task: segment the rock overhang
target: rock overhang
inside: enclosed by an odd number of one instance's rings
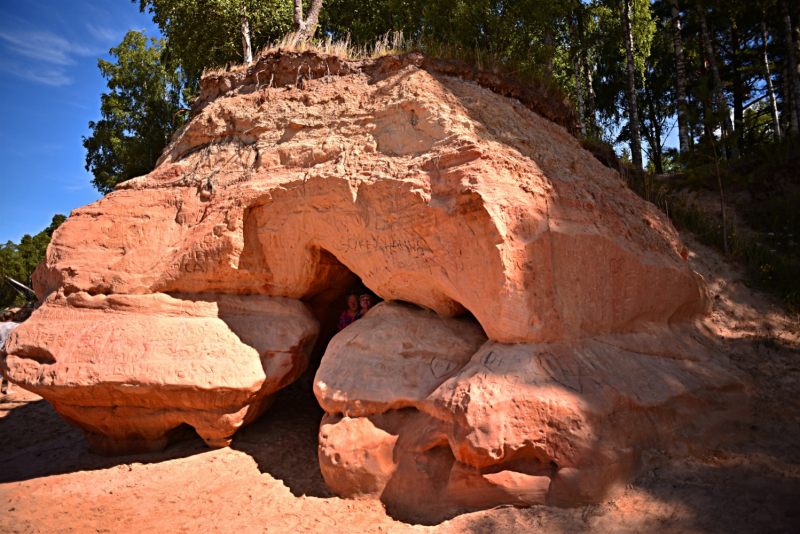
[[[96,204],[77,210],[57,232],[34,279],[43,319],[52,307],[47,301],[89,294],[145,299],[162,294],[308,302],[354,274],[384,300],[409,302],[431,311],[403,312],[387,304],[396,331],[379,350],[356,351],[343,333],[325,355],[316,386],[317,397],[331,417],[376,418],[371,424],[324,422],[330,446],[321,443],[321,462],[333,488],[361,471],[374,489],[378,479],[402,486],[403,460],[376,459],[380,476],[351,464],[353,471],[337,471],[325,459],[351,428],[387,447],[396,441],[368,435],[370,426],[391,430],[408,453],[433,455],[449,489],[428,480],[431,491],[465,505],[595,502],[636,471],[636,452],[652,442],[670,442],[675,429],[702,430],[691,417],[720,404],[741,405],[743,387],[715,353],[708,333],[696,323],[711,309],[706,283],[687,266],[685,249],[665,216],[628,190],[614,171],[603,166],[571,136],[575,112],[497,77],[413,54],[357,62],[313,53],[269,53],[248,69],[204,79],[192,119],[176,134],[152,174],[126,182]],[[446,320],[476,334],[451,346],[464,348],[453,361],[424,348],[417,356],[402,355],[408,327],[420,322],[447,339]],[[253,397],[235,402],[225,414],[202,418],[219,444],[269,403]],[[291,364],[261,372],[280,387],[297,375],[309,353],[299,329]],[[414,362],[409,381],[387,386],[389,375],[368,372],[371,360]],[[144,416],[132,413],[87,431],[124,441]],[[616,448],[634,451],[624,456],[592,440],[615,426],[645,428],[640,437],[621,439]],[[610,379],[615,373],[670,376],[677,387],[643,385],[628,389]],[[360,389],[339,380],[338,371],[361,365]],[[161,429],[198,419],[175,413],[155,426]],[[517,362],[519,369],[493,369],[484,352],[489,348],[501,365]],[[22,327],[18,339],[38,347],[32,331]],[[356,328],[351,333],[382,319],[378,309]],[[238,407],[248,413],[232,418],[237,424],[219,424]],[[405,429],[411,421],[425,420],[426,431]],[[525,399],[522,407],[503,397],[510,391]],[[639,398],[651,388],[661,395],[646,402]],[[650,413],[657,421],[651,424],[633,415]],[[495,418],[491,408],[497,401],[504,411]],[[380,490],[401,499],[391,485]],[[244,347],[253,341],[235,332]],[[606,469],[598,459],[622,468]]]
[[[121,184],[120,190],[101,201],[104,210],[129,210],[117,223],[96,220],[97,205],[76,211],[71,228],[106,225],[101,231],[124,246],[102,252],[106,273],[93,261],[83,269],[72,253],[68,268],[49,269],[53,283],[37,284],[41,293],[60,287],[105,293],[192,292],[255,293],[303,298],[314,284],[318,248],[331,253],[383,298],[410,301],[449,316],[471,311],[495,341],[530,342],[575,338],[635,329],[648,321],[682,320],[693,314],[692,302],[708,307],[702,284],[680,258],[678,237],[663,216],[620,185],[617,174],[601,165],[566,132],[516,102],[472,82],[434,74],[416,65],[422,60],[359,62],[332,71],[350,73],[311,80],[309,89],[261,86],[260,72],[285,73],[319,58],[304,53],[264,59],[247,73],[233,73],[229,93],[204,100],[204,107],[176,136],[153,174]],[[493,265],[486,289],[474,286],[476,275],[462,257],[477,257]],[[448,244],[466,240],[461,234],[472,235],[472,250],[458,258]],[[265,250],[292,250],[293,259],[263,257]],[[372,271],[376,265],[407,263],[406,268]],[[634,278],[622,288],[612,286],[620,278]],[[651,305],[642,305],[642,294],[652,294]],[[500,292],[503,305],[486,296]],[[160,221],[152,212],[166,206]],[[410,114],[408,106],[430,111]],[[101,248],[104,243],[86,243],[89,248]],[[642,212],[631,217],[630,204]],[[473,285],[467,293],[460,286]]]

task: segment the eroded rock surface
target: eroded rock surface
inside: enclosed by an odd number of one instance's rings
[[[474,353],[487,339],[478,322],[468,319],[439,317],[434,312],[422,310],[412,305],[386,302],[378,305],[362,319],[352,324],[334,338],[329,345],[316,375],[314,389],[321,406],[329,413],[341,413],[352,417],[408,407],[417,407],[446,380],[466,365]]]
[[[410,341],[424,318],[407,314],[384,315],[397,323],[377,334],[370,358],[366,357],[363,345],[369,343],[370,315],[333,339],[317,375],[315,393],[328,414],[320,425],[320,461],[327,484],[341,495],[374,495],[406,518],[420,512],[433,517],[452,507],[487,508],[504,504],[520,505],[549,504],[570,506],[603,501],[639,474],[642,450],[657,448],[687,454],[693,447],[714,446],[734,432],[732,422],[746,418],[747,394],[728,363],[712,348],[712,341],[699,330],[683,327],[650,334],[608,336],[565,343],[505,344],[489,341],[440,380],[435,392],[424,386],[411,403],[406,388],[392,386],[402,381],[403,370],[390,364],[387,374],[362,372],[363,368],[380,367],[384,361],[402,361],[402,369],[425,369],[430,358],[397,349]],[[633,351],[646,345],[649,355]],[[399,377],[389,382],[385,377],[393,373]]]
[[[708,310],[710,303],[703,281],[687,267],[678,235],[660,212],[625,188],[616,172],[603,166],[561,127],[529,110],[525,105],[472,82],[428,72],[421,54],[350,63],[350,75],[336,76],[339,58],[330,58],[330,70],[322,62],[305,90],[295,87],[298,69],[321,59],[315,54],[277,54],[261,59],[247,79],[238,74],[219,82],[231,91],[210,101],[176,136],[153,173],[121,184],[116,192],[91,205],[74,211],[49,248],[46,264],[36,273],[36,290],[42,295],[55,290],[137,294],[158,292],[258,294],[308,299],[328,286],[330,254],[384,299],[410,301],[450,318],[471,311],[491,339],[509,343],[547,342],[638,330],[650,323],[680,322]]]
[[[51,402],[63,418],[81,428],[96,453],[117,454],[163,449],[171,439],[181,437],[185,424],[193,427],[210,446],[225,446],[239,427],[255,419],[268,408],[277,391],[297,378],[307,366],[308,354],[318,332],[318,323],[304,303],[291,299],[257,296],[207,295],[90,295],[80,292],[66,296],[54,292],[29,320],[18,327],[8,341],[2,372]]]
[[[245,69],[204,79],[192,119],[176,134],[152,174],[125,182],[99,202],[75,211],[55,233],[44,262],[34,274],[35,289],[44,303],[27,327],[17,329],[3,365],[12,380],[56,403],[62,414],[110,446],[135,440],[164,443],[178,424],[189,423],[213,444],[225,444],[237,427],[264,410],[271,394],[302,370],[304,349],[317,328],[304,303],[318,319],[336,315],[330,306],[355,276],[384,300],[409,302],[378,307],[334,338],[316,379],[315,392],[327,413],[320,431],[320,463],[331,488],[344,495],[371,494],[412,515],[435,507],[595,503],[635,475],[643,447],[688,447],[719,435],[718,429],[746,399],[743,385],[716,356],[708,334],[695,326],[711,307],[706,283],[686,263],[687,251],[663,214],[628,190],[616,172],[603,166],[571,136],[576,120],[568,105],[501,79],[415,54],[357,61],[311,53],[272,52]],[[230,302],[247,303],[247,327],[238,328],[220,312]],[[155,312],[166,301],[188,303],[172,315]],[[190,348],[178,350],[188,329],[198,333]],[[103,336],[113,330],[120,347],[108,351]],[[143,341],[151,326],[164,332],[150,346]],[[211,304],[219,307],[185,319],[175,318]],[[261,318],[259,308],[273,302],[285,303]],[[188,375],[183,358],[203,360]],[[63,312],[64,321],[45,320]]]

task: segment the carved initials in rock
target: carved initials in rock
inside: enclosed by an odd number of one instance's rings
[[[184,265],[185,272],[190,273],[200,272],[205,273],[207,270],[207,268],[201,264],[197,262],[189,262]]]
[[[499,353],[492,351],[480,358],[479,362],[493,372],[499,374],[511,373],[516,372],[523,368],[530,363],[530,355],[521,350],[513,350],[497,354]]]
[[[439,379],[451,373],[456,369],[457,365],[455,362],[451,361],[438,357],[433,359],[430,365],[431,370],[435,378]]]
[[[537,357],[537,361],[542,370],[553,380],[563,386],[579,393],[583,393],[583,388],[581,383],[579,374],[572,372],[568,369],[564,369],[559,358],[548,352],[542,352]]]

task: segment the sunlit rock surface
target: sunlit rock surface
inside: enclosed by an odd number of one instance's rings
[[[43,306],[13,334],[1,366],[13,381],[46,397],[103,452],[162,447],[189,424],[213,446],[227,444],[237,428],[263,412],[275,392],[302,373],[319,324],[354,275],[386,301],[333,338],[313,386],[326,415],[320,429],[320,466],[331,488],[342,496],[371,495],[410,517],[448,508],[598,502],[638,474],[641,452],[647,448],[686,450],[720,438],[747,398],[743,384],[715,353],[712,334],[696,326],[711,307],[706,283],[686,264],[687,252],[663,214],[628,190],[616,172],[603,166],[572,137],[576,120],[569,105],[538,89],[418,54],[354,61],[313,53],[271,52],[248,68],[205,78],[191,120],[176,134],[152,174],[125,182],[102,200],[76,211],[56,233],[34,281]]]

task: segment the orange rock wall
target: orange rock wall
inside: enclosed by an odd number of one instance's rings
[[[88,207],[76,210],[54,239],[45,264],[35,278],[40,296],[60,288],[92,292],[137,294],[159,292],[258,294],[309,299],[333,276],[321,259],[327,251],[384,299],[411,301],[448,317],[471,311],[492,339],[503,342],[547,342],[638,330],[648,323],[681,322],[708,311],[709,301],[703,282],[686,266],[678,236],[662,215],[623,186],[617,173],[603,166],[563,129],[517,103],[470,82],[434,75],[413,65],[374,76],[331,76],[309,82],[310,90],[243,85],[210,103],[178,133],[153,174],[124,183],[117,192]],[[302,64],[302,56],[280,60]]]
[[[151,174],[125,182],[100,201],[78,210],[57,230],[33,281],[43,307],[13,333],[0,367],[15,382],[53,401],[64,418],[82,428],[95,449],[108,454],[161,448],[192,425],[211,446],[228,445],[237,429],[265,411],[275,392],[303,372],[322,319],[355,276],[386,302],[334,338],[323,357],[314,390],[327,413],[320,430],[320,466],[331,488],[342,495],[372,495],[388,505],[421,512],[432,503],[471,507],[596,502],[636,475],[642,451],[648,447],[682,447],[704,441],[746,401],[745,387],[714,351],[712,334],[696,326],[711,307],[705,281],[687,266],[687,252],[665,216],[629,190],[617,174],[584,150],[572,134],[576,121],[567,103],[499,77],[411,53],[355,62],[319,53],[271,52],[246,69],[205,78],[191,119],[174,137]]]

